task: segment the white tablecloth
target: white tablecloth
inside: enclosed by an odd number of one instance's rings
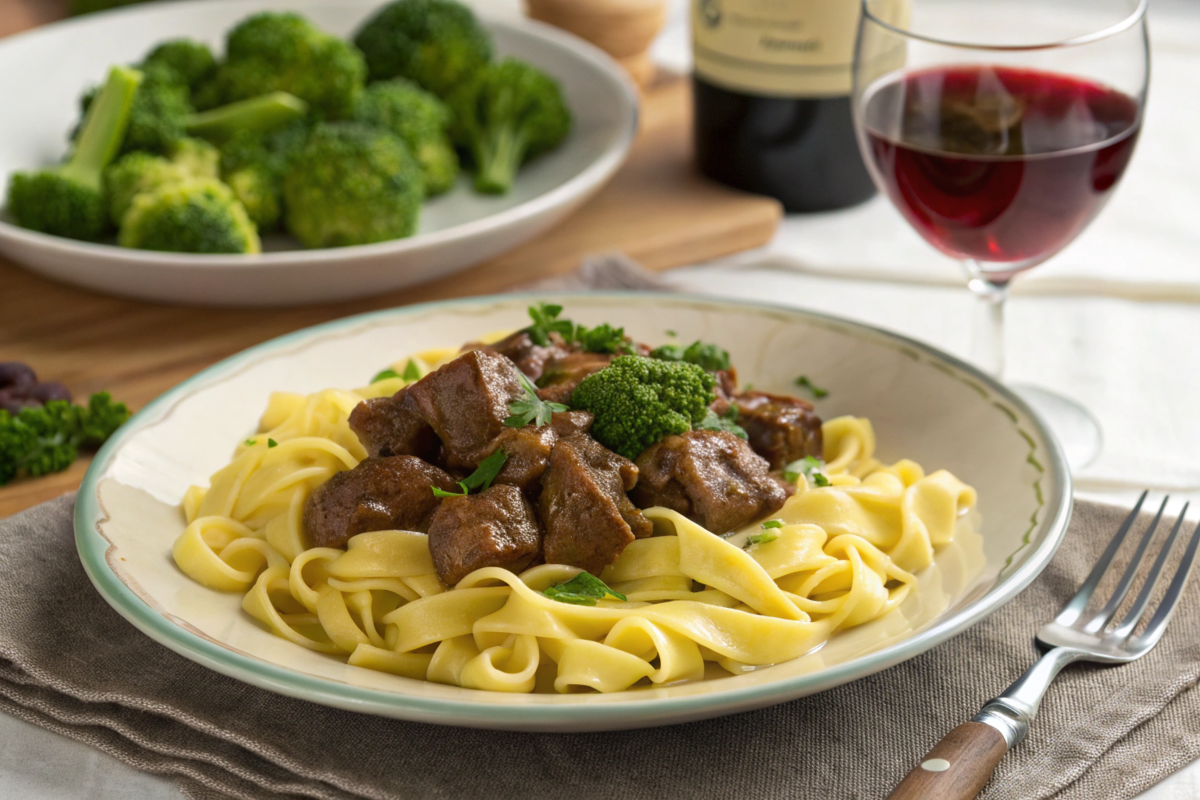
[[[1158,0],[1151,14],[1155,71],[1145,130],[1129,175],[1101,219],[1060,257],[1017,284],[1011,306],[1008,348],[1011,379],[1046,386],[1084,402],[1106,429],[1106,449],[1100,461],[1078,476],[1089,496],[1127,500],[1136,486],[1148,485],[1200,493],[1200,368],[1194,354],[1200,335],[1200,145],[1200,0]],[[792,304],[868,321],[964,355],[972,302],[955,267],[930,250],[884,200],[877,200],[855,210],[786,220],[774,242],[761,252],[672,273],[671,281],[681,290]],[[170,781],[140,773],[91,748],[0,713],[0,800],[59,800],[78,797],[99,800],[153,800],[179,797]],[[672,0],[671,22],[654,49],[660,63],[685,71],[689,64],[685,0]],[[1192,800],[1200,796],[1200,765],[1193,765],[1144,795],[1140,800]],[[491,13],[516,13],[516,0],[476,0]]]

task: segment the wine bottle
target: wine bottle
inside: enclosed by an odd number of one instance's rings
[[[736,188],[777,198],[788,212],[811,212],[842,208],[865,201],[876,191],[858,148],[853,127],[850,101],[853,51],[860,11],[859,0],[693,0],[694,77],[693,84],[695,154],[698,168],[704,175]]]

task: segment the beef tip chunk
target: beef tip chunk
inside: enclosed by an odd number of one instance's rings
[[[813,406],[802,399],[750,390],[734,397],[738,410],[737,423],[747,432],[752,449],[768,461],[772,469],[779,470],[794,461],[809,456],[822,457],[822,441],[821,420],[813,410]]]
[[[553,332],[548,335],[549,344],[545,346],[536,344],[526,330],[516,332],[493,344],[470,343],[463,347],[463,351],[479,350],[507,357],[527,376],[535,382],[541,378],[547,362],[566,355],[570,350],[560,334]]]
[[[545,529],[544,556],[547,563],[567,564],[597,574],[606,566],[614,562],[631,540],[650,536],[654,527],[632,504],[625,493],[638,482],[638,469],[632,462],[608,450],[586,434],[577,433],[560,439],[551,453],[549,467],[542,477],[542,491],[538,501],[541,519]]]
[[[631,495],[640,508],[662,506],[675,510],[717,534],[735,530],[779,510],[787,498],[786,490],[770,475],[768,463],[752,450],[746,441],[725,431],[695,430],[679,435],[668,436],[642,453],[636,461],[641,475]]]
[[[427,459],[435,452],[438,446],[438,441],[433,429],[421,416],[406,387],[391,397],[383,397],[366,400],[355,407],[349,417],[349,425],[371,457],[385,456],[412,455]]]
[[[484,567],[501,567],[518,573],[533,561],[541,549],[542,531],[533,508],[521,492],[515,486],[496,484],[480,494],[444,499],[434,515],[428,529],[428,543],[437,574],[445,585],[454,586],[469,573]]]
[[[582,380],[608,366],[618,356],[608,353],[573,352],[548,363],[539,383],[540,387],[537,393],[540,398],[548,402],[568,403],[573,390]]]
[[[588,433],[594,421],[594,416],[591,412],[579,410],[573,410],[564,412],[556,412],[552,414],[551,426],[560,439],[575,433]]]
[[[731,367],[727,370],[720,370],[713,373],[716,383],[714,388],[715,400],[709,407],[719,416],[726,416],[737,392],[737,379],[736,368]]]
[[[506,428],[495,438],[486,455],[490,455],[498,449],[503,449],[508,455],[501,470],[494,479],[494,483],[511,485],[527,492],[532,492],[540,489],[540,479],[547,467],[551,452],[558,437],[554,428],[549,425],[538,427],[529,425],[519,428]]]
[[[525,394],[519,382],[517,369],[508,358],[479,350],[465,353],[408,387],[407,393],[421,418],[431,426],[442,446],[442,460],[448,468],[473,470],[491,450],[493,440],[505,430],[504,421],[510,415],[509,402]]]
[[[313,492],[305,507],[303,521],[310,545],[314,547],[344,547],[348,539],[360,533],[381,530],[405,530],[426,532],[439,502],[430,489],[432,485],[447,491],[459,490],[456,484],[448,473],[413,456],[367,458],[351,470],[337,473]]]

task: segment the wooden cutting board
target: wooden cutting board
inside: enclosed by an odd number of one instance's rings
[[[54,283],[0,259],[0,361],[19,360],[31,364],[43,379],[62,381],[81,399],[103,389],[135,409],[203,368],[252,345],[293,330],[359,312],[431,300],[492,293],[552,275],[570,272],[589,253],[620,250],[652,269],[665,269],[709,259],[765,244],[774,232],[782,212],[775,201],[730,190],[699,177],[691,167],[689,85],[680,76],[662,75],[648,87],[643,98],[641,130],[627,163],[599,194],[551,232],[503,256],[432,284],[351,302],[299,309],[233,310],[186,308],[110,297]],[[87,465],[83,459],[66,472],[34,480],[21,480],[0,489],[0,518],[76,488]],[[62,12],[59,0],[0,0],[0,33],[10,33],[58,18]]]

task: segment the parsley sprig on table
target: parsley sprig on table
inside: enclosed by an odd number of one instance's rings
[[[595,606],[597,601],[610,597],[623,601],[627,600],[626,596],[611,589],[603,581],[587,572],[582,572],[570,580],[547,588],[543,592],[546,596],[559,602],[577,605]]]
[[[509,427],[519,428],[532,423],[537,427],[541,427],[550,423],[554,412],[568,411],[568,406],[558,403],[544,401],[536,395],[537,388],[524,373],[518,373],[518,379],[525,394],[521,397],[509,403],[510,416],[505,419],[504,424]]]
[[[466,496],[474,489],[487,490],[501,470],[508,457],[508,453],[502,449],[499,449],[483,460],[473,473],[458,483],[462,490],[461,492],[450,492],[431,485],[434,496],[441,498]]]
[[[92,395],[86,408],[59,400],[47,402],[44,406],[23,409],[16,416],[0,409],[0,486],[21,475],[36,477],[64,470],[76,460],[80,448],[98,447],[122,424],[129,418],[130,414],[125,404],[114,402],[109,394],[103,392]]]

